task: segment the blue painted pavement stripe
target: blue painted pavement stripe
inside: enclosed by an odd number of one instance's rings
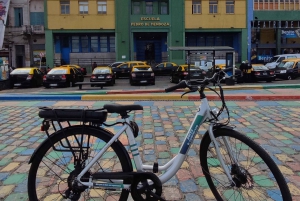
[[[58,95],[7,95],[3,96],[0,96],[0,100],[81,100],[82,95],[70,95],[66,96]]]

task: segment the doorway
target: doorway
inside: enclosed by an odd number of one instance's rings
[[[166,55],[167,51],[167,33],[153,33],[149,32],[145,33],[141,33],[134,33],[134,50],[136,58],[136,60],[141,61],[146,61],[150,65],[154,65],[163,61],[164,59],[164,55]]]

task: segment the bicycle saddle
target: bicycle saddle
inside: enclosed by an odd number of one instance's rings
[[[107,110],[108,113],[117,113],[121,114],[126,113],[129,111],[138,110],[143,110],[143,106],[139,105],[127,105],[111,104],[106,104],[102,107]]]

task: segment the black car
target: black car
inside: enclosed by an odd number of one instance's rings
[[[130,72],[129,79],[130,85],[139,84],[150,84],[155,85],[155,76],[150,65],[136,65],[138,66],[133,66],[132,70],[131,68],[131,74]]]
[[[182,80],[185,80],[189,78],[188,75],[189,74],[188,69],[188,65],[186,64],[184,65],[180,65],[177,69],[173,70],[170,76],[170,82],[173,83],[178,83]],[[207,72],[202,69],[201,68],[194,65],[190,65],[190,80],[197,79],[203,79],[207,76]]]
[[[100,82],[104,84],[108,84],[112,86],[115,84],[115,75],[110,67],[106,66],[108,67],[96,67],[93,71],[90,80],[90,82]],[[91,84],[91,87],[95,86],[93,85],[95,84]]]
[[[270,70],[269,68],[262,64],[252,64],[251,74],[252,78],[250,78],[254,81],[260,81],[273,82],[271,81],[275,80],[275,74],[274,69]]]
[[[76,82],[80,82],[83,81],[83,75],[71,67],[57,67],[52,69],[46,74],[48,75],[44,75],[43,80],[43,84],[45,88],[54,87],[74,87]]]
[[[114,74],[115,72],[116,78],[123,77],[127,77],[129,76],[133,66],[140,65],[146,65],[146,62],[138,61],[127,61],[129,62],[125,62],[121,64],[114,68],[113,69]]]
[[[18,87],[37,87],[42,86],[43,82],[43,76],[44,74],[37,68],[31,67],[28,67],[24,68],[18,68],[14,70],[10,73],[10,80],[11,88]]]
[[[113,69],[120,65],[121,64],[125,62],[115,62],[108,65],[108,66],[112,68]]]
[[[161,63],[152,68],[154,73],[156,74],[154,75],[169,75],[171,74],[173,70],[178,68],[178,65],[174,63],[170,62],[164,62],[162,63]]]

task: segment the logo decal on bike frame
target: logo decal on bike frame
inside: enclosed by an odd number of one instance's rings
[[[190,145],[194,138],[196,133],[197,133],[200,126],[202,122],[203,118],[203,116],[199,116],[201,115],[197,116],[191,127],[183,144],[180,150],[181,155],[182,154],[186,154],[187,151]]]

